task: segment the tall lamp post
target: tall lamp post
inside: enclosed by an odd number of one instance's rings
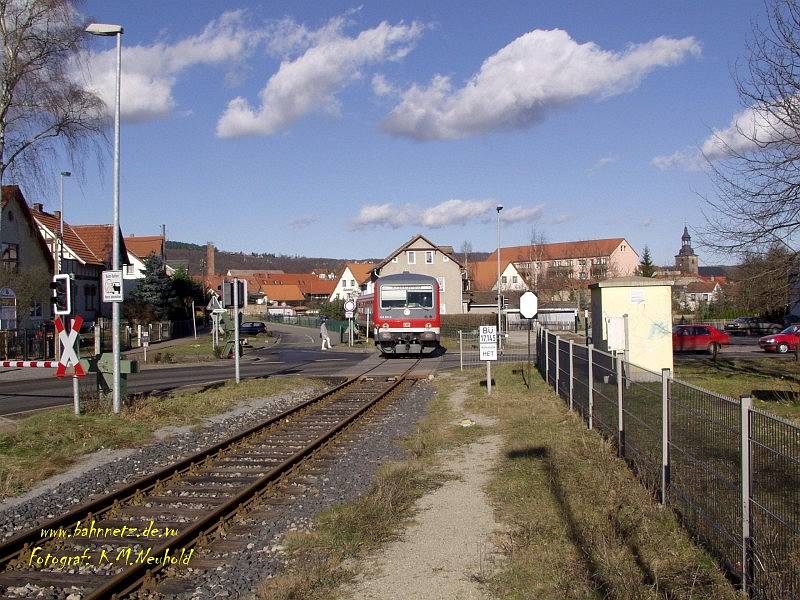
[[[501,316],[501,274],[500,267],[501,263],[500,256],[501,249],[500,244],[500,212],[504,209],[502,205],[496,205],[497,217],[497,286],[498,326],[498,340],[500,339],[502,323]]]
[[[115,272],[120,269],[119,225],[120,158],[120,100],[121,78],[121,37],[123,30],[122,25],[93,23],[86,28],[86,32],[100,36],[116,36],[116,71],[114,135],[113,176],[113,215],[112,238],[112,268]],[[112,302],[112,340],[113,362],[113,386],[112,390],[113,410],[115,414],[119,414],[121,410],[120,385],[120,302]]]
[[[63,263],[64,231],[64,177],[70,177],[72,172],[62,171],[60,174],[60,208],[59,239],[59,252],[58,256],[57,275],[63,272]]]

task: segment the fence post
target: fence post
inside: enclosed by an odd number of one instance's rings
[[[560,375],[559,371],[560,367],[560,353],[559,349],[560,345],[560,338],[557,334],[555,337],[555,362],[554,385],[554,389],[558,397],[559,393],[559,379]]]
[[[544,347],[545,351],[544,374],[545,383],[549,385],[549,336],[548,332],[544,329]]]
[[[752,561],[751,514],[750,500],[751,496],[750,437],[750,414],[752,403],[750,396],[742,396],[740,400],[741,414],[741,472],[742,526],[742,591],[748,595],[751,587]]]
[[[593,429],[593,344],[589,344],[587,347],[588,367],[588,428]]]
[[[99,321],[96,321],[94,327],[94,355],[96,356],[102,353],[102,329],[101,325]]]
[[[573,384],[574,378],[573,355],[574,341],[569,339],[569,408],[571,412],[573,408]]]
[[[460,370],[463,371],[463,334],[461,330],[458,331],[459,335],[459,345],[460,365]]]
[[[622,356],[617,354],[615,358],[616,362],[617,394],[618,408],[618,456],[625,458],[625,442],[624,421],[623,398],[623,363]]]
[[[670,405],[669,382],[671,375],[671,370],[668,368],[664,368],[661,373],[662,383],[662,460],[661,487],[661,505],[666,507],[668,500],[668,492],[670,481],[670,454],[669,450],[670,432]]]
[[[142,325],[138,323],[137,328],[137,347],[141,347],[142,345]]]

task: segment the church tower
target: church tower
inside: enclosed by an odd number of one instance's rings
[[[691,275],[698,275],[699,271],[699,260],[691,245],[691,237],[685,225],[683,234],[681,238],[682,244],[680,251],[675,257],[675,266],[682,274]]]

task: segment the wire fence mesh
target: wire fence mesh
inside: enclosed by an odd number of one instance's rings
[[[542,329],[537,332],[537,364],[543,377],[571,406],[588,426],[596,428],[613,443],[643,483],[677,512],[684,526],[718,557],[732,575],[740,578],[751,597],[766,600],[800,600],[800,429],[797,425],[746,404],[670,377],[670,372],[656,373],[598,349],[558,339],[556,335]]]
[[[750,501],[752,525],[751,541],[753,550],[753,589],[757,598],[800,598],[800,430],[793,424],[754,408],[750,413],[751,488]]]

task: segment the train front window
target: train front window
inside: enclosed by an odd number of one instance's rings
[[[432,286],[410,286],[402,288],[383,286],[381,290],[381,308],[386,309],[391,309],[420,308],[429,309],[433,307],[433,290]]]

